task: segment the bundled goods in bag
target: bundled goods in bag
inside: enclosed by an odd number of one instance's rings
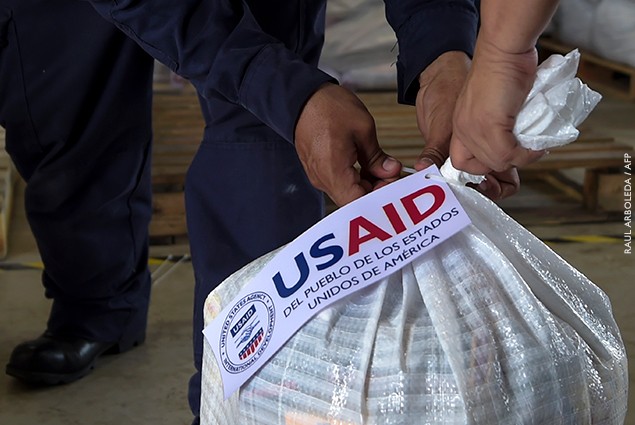
[[[625,350],[606,295],[599,288],[481,194],[463,184],[472,178],[445,165],[440,173],[434,166],[371,193],[331,214],[293,242],[262,257],[232,275],[208,296],[205,306],[206,329],[202,377],[201,423],[229,425],[274,424],[280,425],[443,424],[623,424],[626,410],[628,377]],[[600,98],[574,77],[577,66],[577,51],[565,56],[554,56],[541,65],[535,85],[517,121],[515,132],[522,144],[538,149],[570,142],[578,136],[575,126],[585,118]]]

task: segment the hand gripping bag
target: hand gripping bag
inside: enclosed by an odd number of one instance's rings
[[[278,425],[421,424],[622,424],[625,418],[628,379],[625,350],[606,295],[595,285],[485,197],[460,183],[451,183],[452,190],[472,220],[472,224],[390,276],[337,302],[312,318],[238,391],[224,401],[219,369],[209,343],[205,341],[202,377],[201,423],[229,425],[274,424]],[[275,254],[275,250],[235,273],[210,294],[205,305],[205,319],[208,324]],[[540,103],[552,112],[534,112],[535,124],[549,129],[548,119],[559,120],[570,111],[585,103],[584,114],[599,100],[584,85],[566,83],[587,93],[567,93],[575,107]],[[536,82],[545,86],[537,91],[544,94],[553,88],[553,83]],[[570,57],[548,66],[562,66],[575,59]],[[520,124],[531,127],[530,120]],[[565,133],[560,142],[570,137]]]

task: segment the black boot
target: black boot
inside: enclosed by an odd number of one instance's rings
[[[115,354],[126,350],[143,342],[144,338],[140,338],[131,345],[124,347],[116,342],[103,342],[89,341],[78,337],[58,335],[46,331],[42,336],[34,340],[25,342],[17,346],[13,351],[6,367],[6,374],[31,384],[53,385],[70,383],[90,373],[94,367],[96,359],[105,354]]]

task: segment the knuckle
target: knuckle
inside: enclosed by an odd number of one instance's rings
[[[425,147],[422,152],[419,158],[421,159],[425,158],[430,159],[433,163],[439,167],[444,163],[448,155],[437,148],[433,147]]]
[[[363,118],[356,121],[357,125],[357,131],[361,136],[365,137],[369,137],[373,136],[376,132],[376,124],[374,118],[368,114],[364,114]]]
[[[462,156],[458,156],[456,157],[452,157],[452,164],[455,168],[462,169],[469,167],[470,163],[470,162],[467,157]]]

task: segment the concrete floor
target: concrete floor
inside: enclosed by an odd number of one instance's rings
[[[188,424],[191,420],[186,398],[187,381],[192,372],[190,323],[193,276],[190,262],[185,262],[160,269],[161,274],[167,269],[169,273],[159,276],[153,292],[147,341],[143,346],[121,356],[104,358],[92,374],[71,385],[38,389],[29,388],[0,373],[0,424],[22,425],[93,424]],[[606,291],[612,300],[615,316],[621,328],[632,365],[635,358],[635,311],[634,256],[623,254],[623,246],[619,240],[607,243],[551,243],[552,248]],[[0,366],[4,366],[14,346],[27,338],[36,337],[42,331],[48,312],[49,302],[43,299],[40,283],[40,271],[36,269],[0,270]],[[595,133],[614,136],[621,141],[635,145],[635,103],[606,99],[584,125]],[[23,188],[20,184],[17,190],[10,237],[10,252],[6,263],[25,264],[38,261],[38,255],[24,218],[21,195]],[[530,226],[530,230],[544,239],[573,235],[622,235],[625,229],[621,222],[591,224]],[[152,254],[158,256],[170,254],[179,255],[188,253],[186,246],[153,247]],[[625,424],[635,425],[635,412],[631,412]],[[631,392],[630,405],[635,407],[635,399]],[[635,373],[631,372],[631,387],[635,379]]]
[[[4,374],[4,367],[14,346],[26,339],[37,337],[43,331],[51,303],[43,297],[39,269],[0,270],[0,395],[0,424],[24,425],[31,424],[56,425],[92,424],[96,425],[127,424],[133,425],[162,424],[186,425],[191,423],[191,415],[187,402],[187,382],[193,371],[191,341],[191,305],[193,290],[193,273],[190,262],[167,263],[158,270],[157,264],[152,268],[157,271],[153,290],[146,344],[122,355],[101,358],[94,372],[86,377],[70,385],[36,389],[26,386]],[[10,254],[4,263],[31,264],[39,260],[34,241],[28,229],[22,208],[22,183],[18,186],[10,236]],[[153,247],[151,255],[160,256],[188,254],[187,246],[164,247]]]

